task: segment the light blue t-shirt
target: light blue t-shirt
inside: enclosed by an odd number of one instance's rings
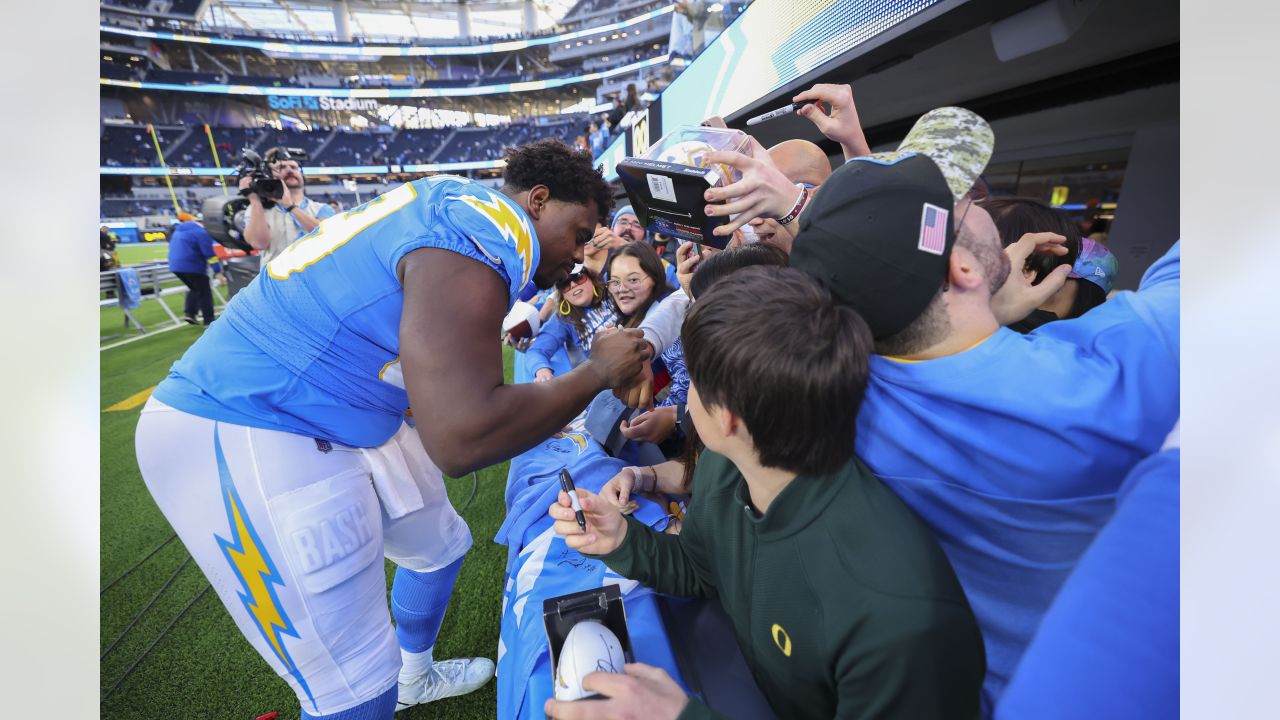
[[[404,294],[397,276],[397,264],[407,253],[423,247],[443,248],[474,259],[495,270],[508,288],[508,309],[531,279],[539,260],[539,245],[530,219],[516,203],[482,185],[459,177],[437,176],[407,183],[363,205],[328,219],[271,261],[262,273],[233,299],[223,314],[172,368],[153,394],[165,404],[195,415],[236,424],[292,432],[357,447],[374,447],[388,440],[397,429],[409,404],[399,363],[399,329]]]
[[[1049,609],[995,713],[999,720],[1034,718],[1038,720],[1126,720],[1130,718],[1175,718],[1179,717],[1179,529],[1180,449],[1167,449],[1139,464],[1122,486],[1116,513],[1097,536]]]
[[[1025,336],[1004,328],[975,347],[955,355],[917,363],[872,356],[868,388],[858,417],[856,450],[861,458],[930,526],[953,565],[984,634],[988,668],[983,700],[984,714],[989,715],[1050,603],[1086,548],[1114,512],[1117,489],[1134,465],[1157,450],[1180,416],[1179,347],[1180,243],[1146,272],[1138,292],[1123,292],[1079,318],[1046,324]]]

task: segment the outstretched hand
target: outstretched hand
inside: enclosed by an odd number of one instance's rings
[[[623,420],[620,426],[621,434],[629,440],[639,440],[657,444],[663,442],[674,432],[676,425],[676,408],[672,406],[663,406],[641,414],[629,421]]]
[[[753,138],[749,138],[748,154],[731,151],[707,152],[706,159],[708,163],[730,165],[743,173],[741,179],[728,185],[708,189],[703,195],[708,204],[704,210],[708,217],[736,216],[726,224],[718,227],[713,231],[716,236],[728,237],[741,226],[758,217],[777,218],[787,215],[796,204],[799,190],[776,166],[764,148]]]
[[[1062,288],[1072,268],[1069,264],[1060,265],[1052,271],[1037,285],[1032,285],[1033,277],[1021,271],[1031,254],[1048,254],[1060,256],[1068,254],[1064,236],[1048,232],[1026,233],[1016,242],[1005,248],[1011,270],[1004,284],[991,298],[992,311],[1000,325],[1006,325],[1019,321],[1044,304]]]
[[[636,382],[627,387],[615,388],[614,394],[626,407],[648,410],[653,409],[653,376],[651,364],[645,363]]]
[[[798,110],[797,114],[813,122],[824,136],[840,144],[846,159],[872,153],[862,130],[850,84],[817,84],[811,88],[794,96],[793,102],[810,102]],[[824,103],[830,107],[830,115],[826,114],[818,103]]]

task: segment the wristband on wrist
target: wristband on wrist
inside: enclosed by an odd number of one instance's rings
[[[652,471],[652,467],[644,468],[637,466],[630,466],[635,480],[632,493],[644,493],[653,492],[656,482],[656,474],[652,476],[645,470]]]
[[[784,226],[789,224],[797,218],[807,201],[809,193],[809,188],[801,186],[800,193],[795,204],[789,213],[776,221],[780,224]]]

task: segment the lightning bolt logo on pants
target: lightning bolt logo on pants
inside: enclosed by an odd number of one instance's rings
[[[527,284],[533,269],[533,235],[524,216],[516,211],[511,204],[495,197],[490,202],[471,195],[458,195],[457,199],[468,205],[489,221],[502,237],[513,243],[522,262],[521,286]]]
[[[285,586],[270,557],[265,551],[233,483],[220,442],[218,430],[215,425],[215,451],[223,498],[230,527],[231,541],[214,535],[217,542],[241,585],[240,599],[272,651],[289,673],[297,681],[313,704],[313,709],[319,710],[307,684],[285,646],[283,636],[300,637],[280,603],[274,586]]]

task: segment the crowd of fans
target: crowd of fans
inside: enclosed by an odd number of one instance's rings
[[[1179,244],[1148,269],[1137,292],[1116,290],[1117,257],[1058,211],[1034,198],[991,196],[981,177],[997,140],[985,120],[962,108],[941,108],[924,115],[895,152],[871,154],[848,86],[818,85],[794,99],[826,102],[829,113],[810,105],[800,112],[843,149],[846,160],[833,173],[819,148],[803,140],[707,157],[742,170],[741,181],[706,191],[708,215],[726,217],[727,250],[687,243],[666,260],[626,206],[586,246],[583,261],[555,290],[532,299],[544,322],[533,339],[508,339],[533,382],[547,382],[590,357],[593,332],[612,326],[641,328],[653,359],[644,381],[619,395],[626,410],[586,426],[612,454],[633,461],[597,494],[579,489],[584,528],[564,492],[549,511],[570,546],[657,590],[717,600],[728,614],[755,680],[779,717],[1170,717],[1177,709],[1178,588]],[[702,717],[704,710],[658,668],[629,668],[624,679],[597,677],[593,688],[610,698],[593,709],[549,700],[546,712],[560,719],[645,711],[647,717]],[[679,503],[682,522],[659,534],[626,515],[637,492]],[[777,627],[806,655],[802,664],[784,663]]]

